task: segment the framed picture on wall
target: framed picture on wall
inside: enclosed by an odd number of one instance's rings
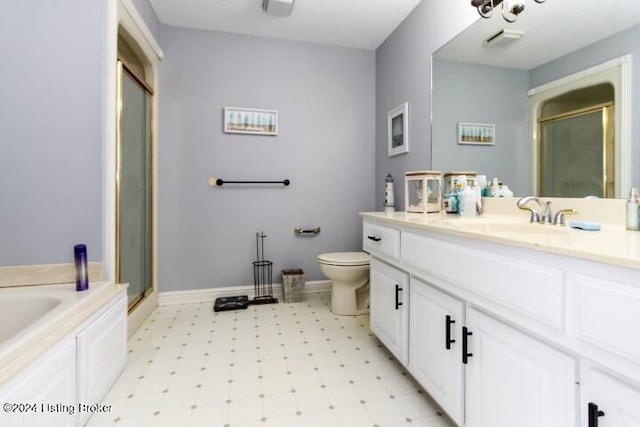
[[[274,136],[278,134],[278,110],[273,110],[255,109],[231,107],[224,107],[224,132],[229,133],[248,134]]]
[[[408,152],[408,103],[405,102],[388,113],[388,155],[389,157]]]
[[[458,144],[483,145],[494,145],[495,141],[495,124],[459,123],[458,123]]]

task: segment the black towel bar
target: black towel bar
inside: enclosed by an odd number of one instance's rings
[[[226,183],[227,184],[282,184],[286,186],[290,185],[290,181],[289,179],[285,179],[281,181],[234,181],[224,180],[219,178],[215,181],[217,186],[221,186]]]

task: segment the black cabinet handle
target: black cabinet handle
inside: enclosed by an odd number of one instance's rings
[[[381,238],[373,235],[369,235],[368,237],[367,235],[367,238],[373,241],[378,242],[382,240]]]
[[[404,290],[403,289],[399,284],[396,284],[395,287],[395,309],[398,310],[400,306],[404,305],[403,304],[400,300],[399,295],[400,291]]]
[[[467,364],[468,360],[469,357],[473,356],[473,353],[469,353],[468,350],[468,337],[472,335],[472,332],[468,331],[467,327],[463,327],[462,330],[462,340],[463,338],[462,345],[462,360],[463,364]]]
[[[588,406],[588,427],[598,427],[598,418],[605,415],[603,411],[598,409],[598,406],[594,403],[589,401]]]
[[[451,325],[455,323],[455,320],[452,319],[450,315],[446,315],[445,326],[445,348],[448,350],[452,349],[451,348],[451,343],[455,343],[455,339],[451,339]]]

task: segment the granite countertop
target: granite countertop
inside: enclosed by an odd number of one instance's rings
[[[516,215],[485,214],[474,217],[462,217],[445,213],[422,214],[399,212],[388,213],[380,212],[364,212],[360,214],[363,218],[393,225],[409,227],[421,230],[438,232],[463,237],[514,246],[636,269],[640,269],[640,232],[628,231],[623,225],[616,223],[601,223],[601,231],[588,231],[575,229],[565,226],[528,223],[528,216]]]

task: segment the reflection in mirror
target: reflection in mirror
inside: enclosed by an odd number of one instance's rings
[[[565,0],[541,3],[529,3],[514,25],[498,18],[480,19],[436,52],[432,59],[432,169],[444,171],[471,170],[497,178],[519,195],[535,194],[569,197],[596,195],[600,197],[620,197],[628,192],[632,178],[630,168],[630,135],[639,131],[640,126],[631,123],[629,110],[640,107],[640,91],[624,90],[626,68],[616,70],[621,77],[586,78],[581,84],[571,83],[564,90],[562,84],[576,80],[566,77],[575,74],[583,77],[584,71],[624,57],[635,62],[640,54],[640,2],[633,0],[614,0],[610,2],[584,2],[580,0]],[[491,146],[461,145],[457,143],[456,127],[459,122],[495,124],[495,144]],[[491,37],[504,32],[521,33],[520,38]],[[570,134],[577,138],[557,144],[557,135]],[[572,119],[559,121],[561,114],[578,114]],[[609,81],[623,80],[623,85],[614,84],[612,97]],[[564,129],[573,122],[578,124],[571,132]],[[548,86],[553,88],[543,97],[539,96]],[[487,45],[482,42],[491,38],[498,41]],[[601,126],[605,113],[608,127]],[[589,119],[598,116],[597,120],[592,123]]]
[[[614,100],[614,86],[608,82],[598,85],[571,91],[543,102],[540,108],[540,116],[538,120],[539,171],[538,178],[540,195],[550,197],[585,197],[591,195],[601,197],[613,197],[615,172],[613,159],[615,132],[613,124]]]

